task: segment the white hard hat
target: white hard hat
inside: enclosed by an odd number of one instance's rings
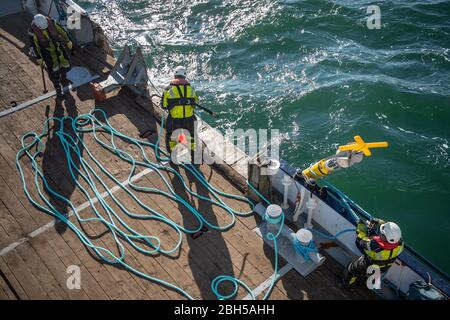
[[[386,222],[388,223],[385,223],[380,226],[380,230],[381,234],[383,234],[388,242],[392,244],[398,243],[401,239],[402,236],[400,228],[396,223],[390,222]]]
[[[174,76],[176,77],[180,76],[182,77],[186,77],[186,68],[182,66],[177,66],[175,69]]]
[[[43,30],[47,29],[48,27],[48,23],[47,19],[44,15],[40,14],[38,14],[34,16],[33,23],[34,24],[39,28]]]

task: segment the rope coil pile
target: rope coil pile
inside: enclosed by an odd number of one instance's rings
[[[120,265],[132,272],[146,279],[174,290],[189,299],[194,299],[189,293],[174,284],[146,273],[135,268],[126,262],[126,250],[123,243],[131,245],[137,251],[149,256],[157,254],[169,255],[179,250],[183,240],[183,234],[195,234],[206,226],[222,233],[233,227],[237,216],[242,217],[253,215],[254,203],[246,197],[223,192],[212,185],[195,166],[188,164],[178,165],[192,174],[210,193],[211,198],[205,197],[191,190],[180,173],[166,164],[170,160],[166,151],[160,148],[159,144],[164,126],[164,117],[162,120],[159,137],[155,144],[128,136],[115,129],[109,122],[106,113],[100,109],[94,109],[88,113],[80,115],[75,118],[67,116],[60,118],[53,117],[45,120],[42,133],[28,132],[21,139],[22,146],[15,157],[26,197],[38,209],[54,217],[68,226],[84,244],[106,263]],[[44,150],[43,139],[50,133],[52,121],[54,125],[54,133],[64,152],[64,160],[71,178],[89,203],[94,216],[87,218],[82,217],[74,204],[66,197],[51,187],[38,161]],[[170,218],[145,204],[134,194],[132,190],[160,194],[184,206],[197,222],[197,227],[189,229],[173,221]],[[177,233],[177,239],[173,245],[163,249],[161,241],[157,236],[142,234],[125,222],[118,211],[108,204],[100,192],[100,188],[106,189],[109,197],[125,216],[135,219],[157,221],[166,225]],[[177,177],[188,194],[222,208],[231,217],[230,222],[223,225],[212,224],[194,207],[174,190],[163,174],[164,171],[172,173]],[[118,250],[117,254],[107,248],[94,244],[84,230],[69,220],[66,215],[53,205],[48,196],[55,198],[66,204],[71,209],[79,224],[91,222],[100,222],[110,231]],[[98,144],[131,166],[126,183],[119,181],[94,155],[82,139],[84,134],[90,134]],[[240,285],[255,299],[251,289],[243,282],[231,276],[220,275],[211,282],[211,289],[218,299],[230,299],[236,296]],[[145,214],[140,214],[130,211],[108,188],[106,183],[98,173],[98,170],[126,192],[140,208],[144,209]],[[131,178],[141,169],[152,169],[159,177],[168,191],[136,185]],[[277,235],[269,234],[269,240],[274,241],[275,257],[275,268],[272,282],[263,299],[269,296],[277,277],[278,264],[276,240],[282,230],[284,216]],[[234,199],[248,203],[251,210],[247,212],[239,212],[228,206],[222,198]],[[137,159],[117,145],[118,138],[139,149],[142,159]],[[29,160],[34,178],[31,184],[25,177],[25,170],[21,159],[24,155]],[[230,294],[224,295],[220,294],[220,287],[223,282],[230,282],[234,288]],[[150,161],[147,150],[153,150],[157,162]],[[100,138],[101,134],[110,138],[108,144]],[[33,197],[31,187],[35,188],[38,198]],[[100,204],[102,210],[96,209],[95,202]],[[249,187],[257,191],[249,183]],[[260,195],[265,202],[270,203]]]

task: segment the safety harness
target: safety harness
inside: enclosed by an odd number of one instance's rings
[[[176,98],[172,96],[167,98],[167,102],[168,106],[167,107],[170,113],[176,106],[181,106],[183,110],[182,114],[183,114],[182,118],[186,118],[186,107],[189,106],[193,107],[195,104],[195,97],[188,97],[188,87],[190,87],[190,83],[186,79],[182,78],[177,78],[170,82],[170,86],[178,93],[178,97]],[[183,86],[183,90],[181,90],[181,86]]]
[[[186,116],[186,106],[192,106],[195,104],[195,100],[192,96],[192,98],[188,98],[186,97],[187,93],[187,86],[191,84],[187,83],[183,85],[184,91],[184,95],[180,85],[170,84],[177,90],[179,97],[180,98],[169,98],[167,99],[168,103],[168,109],[170,110],[174,108],[176,106],[182,106],[183,108],[183,118],[187,117]]]

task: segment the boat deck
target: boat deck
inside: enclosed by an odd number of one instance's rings
[[[28,131],[40,132],[46,117],[74,116],[90,111],[95,105],[88,84],[80,87],[61,103],[51,97],[31,107],[0,118],[0,299],[184,299],[177,292],[153,283],[117,266],[103,263],[85,247],[73,232],[32,206],[24,194],[15,161],[21,138]],[[253,230],[258,222],[255,217],[237,219],[236,226],[226,232],[209,231],[195,240],[189,236],[185,236],[180,252],[171,256],[150,256],[142,254],[127,245],[126,261],[137,269],[182,287],[195,298],[215,299],[209,285],[215,277],[222,274],[234,276],[244,281],[252,288],[260,288],[273,273],[273,251]],[[13,100],[19,104],[42,95],[41,70],[28,56],[27,30],[30,20],[25,14],[0,18],[0,112],[8,108]],[[291,269],[277,283],[269,299],[377,299],[376,295],[361,287],[350,292],[342,289],[339,283],[342,267],[328,255],[326,263],[305,278]],[[152,116],[137,104],[131,94],[122,92],[96,106],[106,112],[112,125],[129,135],[136,137],[149,129],[157,130],[158,124]],[[80,207],[86,200],[78,188],[70,180],[68,170],[61,156],[62,149],[52,132],[44,141],[46,147],[38,160],[50,185]],[[195,225],[194,219],[183,207],[161,195],[149,193],[137,193],[138,198],[149,206],[165,214],[178,223],[191,227]],[[130,168],[86,135],[85,144],[120,181],[126,180]],[[225,211],[206,202],[190,198],[173,175],[165,174],[172,185],[212,223],[225,223],[230,219]],[[89,67],[93,73],[103,75],[108,71],[103,62],[114,63],[112,58],[103,55],[91,48],[78,51],[73,58],[74,65]],[[142,232],[159,236],[164,246],[174,244],[176,234],[164,224],[123,217],[129,224]],[[203,164],[201,170],[211,183],[223,191],[236,194],[242,194],[221,172]],[[95,242],[106,247],[114,247],[112,237],[101,223],[86,223],[82,226]],[[69,275],[66,271],[70,265],[79,265],[81,272],[81,289],[69,290],[66,284]],[[138,179],[137,184],[165,189],[161,179],[152,171]],[[188,174],[180,170],[195,191],[207,197],[209,193]],[[113,194],[138,213],[137,205],[121,189]],[[226,200],[232,207],[245,212],[250,208],[244,202]],[[49,195],[50,203],[69,215],[69,208]],[[92,216],[91,211],[87,208],[79,212],[85,217]],[[26,179],[33,179],[29,164],[26,170]],[[239,290],[238,300],[246,295],[245,290]],[[71,215],[70,220],[78,226],[76,218]],[[49,90],[53,90],[51,83],[46,76]],[[106,201],[114,207],[113,201],[107,196]],[[107,188],[113,188],[110,180]],[[281,261],[280,270],[286,263]],[[148,139],[157,139],[155,134]]]

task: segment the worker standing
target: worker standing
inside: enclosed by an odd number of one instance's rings
[[[169,114],[167,119],[166,138],[166,146],[171,153],[178,143],[182,143],[189,146],[192,155],[195,149],[195,120],[194,109],[198,99],[197,95],[194,89],[186,79],[186,69],[182,66],[175,67],[174,78],[169,85],[164,91],[162,97],[162,107],[168,110]],[[191,154],[191,160],[193,158]]]
[[[32,54],[37,58],[41,66],[45,62],[49,76],[56,90],[57,97],[63,97],[63,86],[68,85],[67,74],[71,67],[70,58],[65,49],[72,50],[73,45],[67,32],[59,23],[52,19],[41,14],[36,14],[30,27],[29,34]]]
[[[366,278],[368,266],[374,265],[379,267],[381,274],[386,273],[398,256],[403,251],[404,245],[402,239],[401,231],[398,225],[392,222],[388,222],[378,219],[371,219],[367,225],[361,219],[358,223],[356,231],[356,246],[365,254],[350,262],[344,272],[343,282],[345,287],[349,290],[355,283],[359,283]]]

